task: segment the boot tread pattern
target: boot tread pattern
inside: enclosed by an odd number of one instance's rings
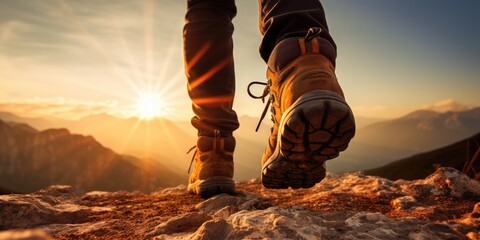
[[[334,93],[322,90],[318,90],[304,95],[288,109],[287,109],[282,117],[275,151],[267,162],[262,170],[262,181],[265,187],[270,188],[308,188],[312,187],[323,179],[326,173],[325,165],[325,161],[337,157],[341,151],[345,150],[355,133],[355,124],[352,112],[344,100]]]

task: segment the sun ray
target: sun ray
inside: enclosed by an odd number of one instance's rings
[[[120,152],[123,152],[127,150],[126,148],[129,143],[130,143],[132,139],[134,134],[135,134],[141,123],[141,119],[137,119],[134,124],[132,128],[128,133],[123,144],[122,144],[120,148]]]
[[[154,43],[154,33],[153,35],[154,28],[155,6],[155,2],[151,0],[147,0],[149,1],[144,1],[144,31],[145,50],[146,64],[146,84],[147,88],[151,87],[153,80],[154,56],[154,52],[155,48]]]
[[[233,97],[229,95],[225,96],[219,96],[203,98],[198,98],[192,99],[193,103],[197,104],[198,105],[212,105],[222,103],[231,102],[233,99]]]
[[[135,103],[136,111],[136,115],[142,119],[149,120],[153,118],[161,116],[162,112],[161,112],[164,105],[162,97],[159,94],[151,92],[146,92],[141,95],[139,95]]]
[[[194,89],[209,79],[221,70],[233,62],[231,58],[226,58],[213,67],[205,73],[196,79],[191,83],[188,86],[190,90]]]
[[[70,22],[86,39],[90,43],[92,48],[96,50],[112,68],[115,74],[127,84],[135,91],[140,92],[139,88],[134,82],[134,81],[130,79],[125,77],[125,76],[121,71],[119,66],[115,62],[108,52],[98,41],[88,30],[82,23],[76,15],[70,6],[63,0],[57,0],[61,8],[69,17],[64,18],[70,20]]]
[[[144,152],[146,153],[150,153],[151,151],[152,140],[151,137],[151,126],[152,122],[148,121],[149,122],[146,122],[145,142],[144,148]]]
[[[141,79],[141,74],[139,70],[135,66],[132,55],[124,34],[120,27],[118,22],[118,18],[115,18],[114,23],[114,27],[116,31],[124,52],[129,65],[130,71],[132,71],[134,75],[135,79]]]
[[[159,125],[161,128],[163,133],[165,133],[165,135],[164,137],[168,139],[175,139],[174,135],[179,133],[173,132],[172,131],[171,127],[166,125],[166,124],[170,122],[167,120],[163,121],[159,121]],[[184,150],[186,149],[181,149],[180,146],[180,144],[175,144],[173,145],[175,149],[174,150],[178,152],[186,151]],[[168,149],[163,149],[166,150]]]
[[[176,42],[178,41],[172,41],[171,45],[168,49],[166,56],[163,60],[163,62],[162,66],[157,74],[158,77],[153,86],[153,90],[156,91],[160,91],[161,86],[163,86],[163,89],[168,88],[164,85],[166,84],[172,85],[175,82],[171,80],[175,80],[176,76],[175,76],[167,81],[166,81],[165,77],[168,69],[169,69],[172,57],[173,57],[176,49]]]
[[[208,42],[204,44],[198,51],[190,60],[188,63],[187,68],[187,72],[188,72],[190,68],[194,66],[206,53],[210,48],[212,43]]]
[[[180,81],[180,80],[183,76],[183,71],[179,70],[173,77],[169,78],[169,80],[164,82],[163,84],[158,84],[158,87],[154,88],[154,91],[158,91],[160,95],[166,95],[166,93],[170,93],[173,91],[171,91],[173,87],[176,83]],[[184,91],[183,87],[182,89],[182,93]],[[159,87],[162,86],[162,88]]]
[[[157,58],[155,47],[155,2],[151,0],[142,3],[143,12],[144,39],[140,35],[140,41],[144,40],[144,52],[140,51],[139,55],[135,52],[123,27],[122,19],[111,17],[107,19],[112,29],[108,33],[115,37],[120,51],[114,52],[110,50],[103,40],[83,17],[76,8],[74,3],[64,0],[57,0],[57,5],[38,4],[47,10],[48,14],[62,21],[65,27],[73,29],[73,35],[81,40],[94,54],[98,54],[100,61],[104,60],[109,70],[123,82],[135,94],[132,98],[130,93],[116,91],[112,88],[94,86],[91,82],[83,81],[75,81],[71,83],[73,87],[77,87],[82,90],[98,92],[105,96],[120,100],[119,104],[111,112],[121,113],[125,116],[132,116],[136,110],[135,102],[138,98],[146,93],[158,95],[164,109],[160,107],[155,117],[165,114],[179,112],[174,106],[181,101],[181,106],[186,106],[184,100],[178,101],[178,96],[186,95],[184,89],[174,89],[181,81],[185,81],[184,70],[172,71],[172,76],[168,76],[172,65],[172,60],[179,49],[178,45],[180,41],[175,41],[178,36],[173,36],[170,45],[161,60],[161,64],[155,65]],[[193,87],[200,85],[207,78],[214,75],[231,61],[227,60],[209,71],[193,82]],[[212,45],[206,44],[191,58],[190,67],[198,63]],[[141,61],[143,65],[136,64],[137,55],[146,62]],[[132,106],[123,106],[124,102],[130,102]],[[148,109],[155,109],[151,105]],[[140,25],[143,22],[140,17]],[[184,115],[187,110],[182,111]]]

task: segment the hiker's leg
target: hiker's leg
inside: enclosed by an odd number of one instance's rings
[[[189,0],[183,35],[184,47],[185,70],[188,81],[188,92],[192,101],[192,105],[195,115],[192,119],[192,125],[198,129],[199,135],[213,136],[214,130],[218,130],[224,135],[230,135],[239,126],[236,113],[232,109],[235,87],[232,34],[234,30],[232,20],[236,13],[236,8],[234,0]]]
[[[335,65],[336,53],[336,45],[329,32],[324,9],[319,0],[304,0],[300,1],[294,0],[259,0],[260,31],[264,36],[260,48],[260,53],[263,59],[267,62],[272,51],[279,42],[287,38],[298,37],[305,37],[310,28],[321,28],[320,39],[320,44],[322,47],[322,53]]]

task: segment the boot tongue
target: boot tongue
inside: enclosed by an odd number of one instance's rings
[[[289,63],[302,54],[298,43],[298,38],[289,38],[282,41],[276,45],[270,56],[267,64],[270,69],[274,71],[279,71]]]
[[[315,38],[319,45],[320,46],[318,50],[323,55],[326,57],[335,65],[336,53],[336,47],[331,44],[330,42],[323,38],[319,37],[319,33],[318,30],[312,29],[307,35],[306,37],[294,37],[285,39],[278,43],[273,50],[270,55],[267,63],[269,68],[273,71],[279,71],[296,58],[302,54],[302,50],[300,46],[300,40],[304,40],[303,43],[304,53],[311,53],[314,51],[310,47],[312,46],[308,47],[304,44],[311,42]]]

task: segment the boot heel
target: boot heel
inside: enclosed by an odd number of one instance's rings
[[[341,151],[345,150],[355,133],[355,123],[352,111],[345,101],[337,94],[333,92],[324,90],[315,90],[300,97],[290,108],[286,110],[280,124],[280,137],[278,142],[281,150],[282,155],[292,160],[303,161],[325,161],[337,157]]]
[[[235,193],[235,182],[230,178],[217,176],[219,177],[211,177],[207,179],[203,180],[198,180],[193,183],[188,185],[188,192],[193,194],[197,194],[206,199],[218,194],[225,193],[232,195],[236,194]]]
[[[266,162],[262,170],[262,181],[265,187],[272,188],[307,188],[312,187],[319,182],[325,177],[325,161],[337,157],[341,151],[345,150],[355,133],[355,123],[353,114],[350,108],[341,96],[334,92],[323,90],[315,90],[303,95],[289,108],[284,112],[279,127],[279,136],[277,140],[277,145],[272,155]]]

